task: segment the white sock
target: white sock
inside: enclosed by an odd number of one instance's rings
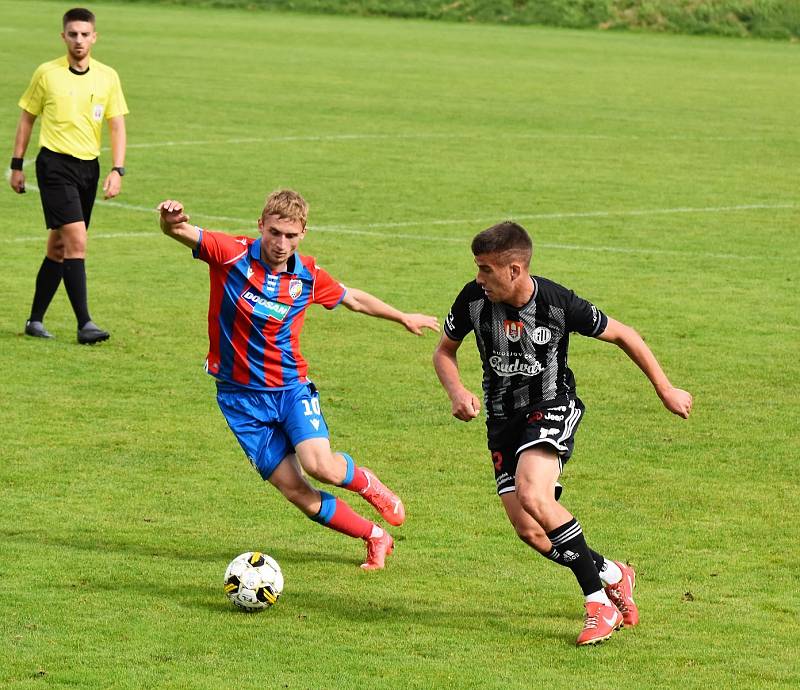
[[[601,603],[605,605],[611,605],[611,603],[607,596],[605,592],[602,589],[585,596],[585,600],[587,603],[592,602]]]
[[[369,538],[375,538],[383,536],[384,530],[376,524],[373,523],[372,531]]]
[[[622,578],[622,571],[616,563],[607,559],[604,559],[604,563],[600,571],[599,575],[604,586],[618,583]]]

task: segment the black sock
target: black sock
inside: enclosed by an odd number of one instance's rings
[[[82,328],[91,319],[88,311],[85,263],[83,258],[64,259],[64,271],[63,278],[65,287],[78,323],[78,329]]]
[[[35,291],[29,320],[43,322],[45,314],[61,282],[63,273],[63,264],[52,260],[45,256],[37,275],[35,286]]]
[[[564,560],[563,554],[554,547],[552,547],[549,553],[543,554],[545,558],[565,567],[570,567],[570,562]],[[606,559],[600,554],[589,548],[590,555],[599,573],[602,571]]]
[[[602,589],[602,585],[594,558],[586,543],[581,527],[577,520],[574,518],[563,525],[546,534],[552,542],[554,552],[558,552],[558,559],[548,554],[549,559],[567,566],[572,570],[585,596]]]
[[[605,560],[604,556],[600,554],[589,548],[589,551],[596,568],[599,574],[602,570],[604,566]]]

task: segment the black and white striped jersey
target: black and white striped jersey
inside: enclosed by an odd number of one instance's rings
[[[575,393],[575,378],[567,363],[569,333],[573,332],[592,337],[602,334],[608,324],[606,315],[589,302],[579,297],[573,291],[545,278],[533,276],[534,292],[530,301],[520,308],[490,301],[475,280],[467,284],[457,297],[445,321],[444,332],[450,339],[460,341],[473,330],[483,364],[483,387],[486,412],[489,419],[507,419],[522,410],[528,410]]]

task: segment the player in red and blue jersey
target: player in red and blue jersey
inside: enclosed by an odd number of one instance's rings
[[[227,422],[256,471],[312,520],[347,535],[364,539],[368,555],[361,567],[367,570],[381,569],[394,546],[392,537],[383,527],[358,515],[346,502],[309,484],[302,470],[315,479],[356,492],[374,506],[388,523],[399,527],[406,517],[402,501],[369,470],[357,465],[348,453],[331,451],[328,429],[321,411],[318,392],[308,377],[308,366],[300,351],[299,338],[307,308],[313,303],[332,309],[341,303],[350,310],[398,322],[414,335],[422,335],[423,329],[440,330],[436,317],[402,312],[363,291],[342,286],[316,264],[315,259],[295,253],[306,231],[308,204],[293,190],[278,190],[268,197],[258,224],[260,237],[256,239],[209,231],[192,225],[180,202],[168,199],[159,205],[162,232],[192,249],[193,255],[209,265],[210,293],[208,316],[209,350],[206,369],[217,381],[217,402]]]

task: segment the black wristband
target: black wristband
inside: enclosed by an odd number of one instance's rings
[[[23,165],[24,159],[22,158],[12,157],[10,165],[10,169],[19,171],[23,170]]]

